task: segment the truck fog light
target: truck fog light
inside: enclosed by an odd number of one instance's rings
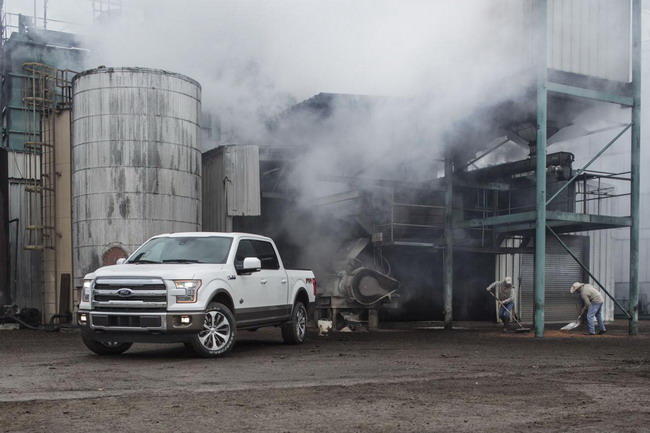
[[[188,316],[181,316],[180,319],[181,324],[190,324],[191,322],[191,318]]]
[[[83,325],[85,325],[87,322],[87,314],[83,313],[79,315],[79,323]]]

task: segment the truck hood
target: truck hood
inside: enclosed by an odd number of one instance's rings
[[[94,272],[86,275],[84,279],[93,279],[97,277],[159,277],[165,279],[186,279],[201,278],[201,275],[207,272],[212,273],[223,270],[224,264],[200,264],[196,263],[184,264],[169,263],[167,264],[126,264],[107,266],[98,269]]]

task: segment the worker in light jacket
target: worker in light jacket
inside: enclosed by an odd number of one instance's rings
[[[495,281],[486,288],[490,293],[494,288],[496,292],[495,295],[500,304],[498,316],[502,321],[504,326],[503,329],[503,333],[508,331],[512,313],[514,306],[514,292],[511,277],[505,277],[503,281]]]
[[[576,282],[571,286],[570,293],[579,293],[584,301],[584,306],[580,317],[585,317],[585,312],[588,329],[587,335],[595,335],[594,316],[597,319],[599,330],[598,334],[604,334],[606,330],[603,319],[602,312],[602,308],[604,301],[603,296],[591,284]]]

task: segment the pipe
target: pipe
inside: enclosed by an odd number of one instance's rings
[[[548,107],[547,82],[548,78],[547,57],[548,8],[547,0],[538,0],[535,4],[535,9],[537,16],[536,49],[537,63],[537,106],[536,111],[537,115],[536,164],[536,222],[534,274],[535,278],[534,291],[534,321],[535,337],[544,337],[545,270],[546,236],[546,174],[547,138],[547,111]]]
[[[19,324],[24,327],[32,330],[36,330],[50,332],[56,332],[60,331],[60,326],[48,326],[44,327],[40,326],[34,326],[17,317],[13,315],[0,315],[0,320],[11,320]]]
[[[49,324],[50,327],[54,327],[54,320],[57,319],[64,319],[71,320],[72,318],[72,313],[64,313],[62,314],[56,314],[52,315],[50,319]]]
[[[640,215],[640,173],[641,105],[641,54],[641,19],[642,13],[641,0],[633,0],[632,7],[632,83],[634,98],[634,103],[632,109],[631,154],[631,219],[630,236],[629,305],[631,316],[629,324],[629,335],[637,335],[638,331],[639,259],[639,250],[640,244],[639,237]]]
[[[443,254],[443,281],[444,289],[443,293],[444,313],[444,329],[452,329],[453,325],[452,321],[453,280],[453,167],[451,158],[448,153],[445,158],[445,178],[446,182],[445,197],[445,232],[444,232],[446,248]]]

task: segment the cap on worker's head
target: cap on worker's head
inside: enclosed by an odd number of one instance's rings
[[[512,281],[511,277],[505,277],[504,282],[508,285],[512,285]]]
[[[571,286],[570,292],[573,293],[578,289],[584,285],[584,283],[576,282]]]

